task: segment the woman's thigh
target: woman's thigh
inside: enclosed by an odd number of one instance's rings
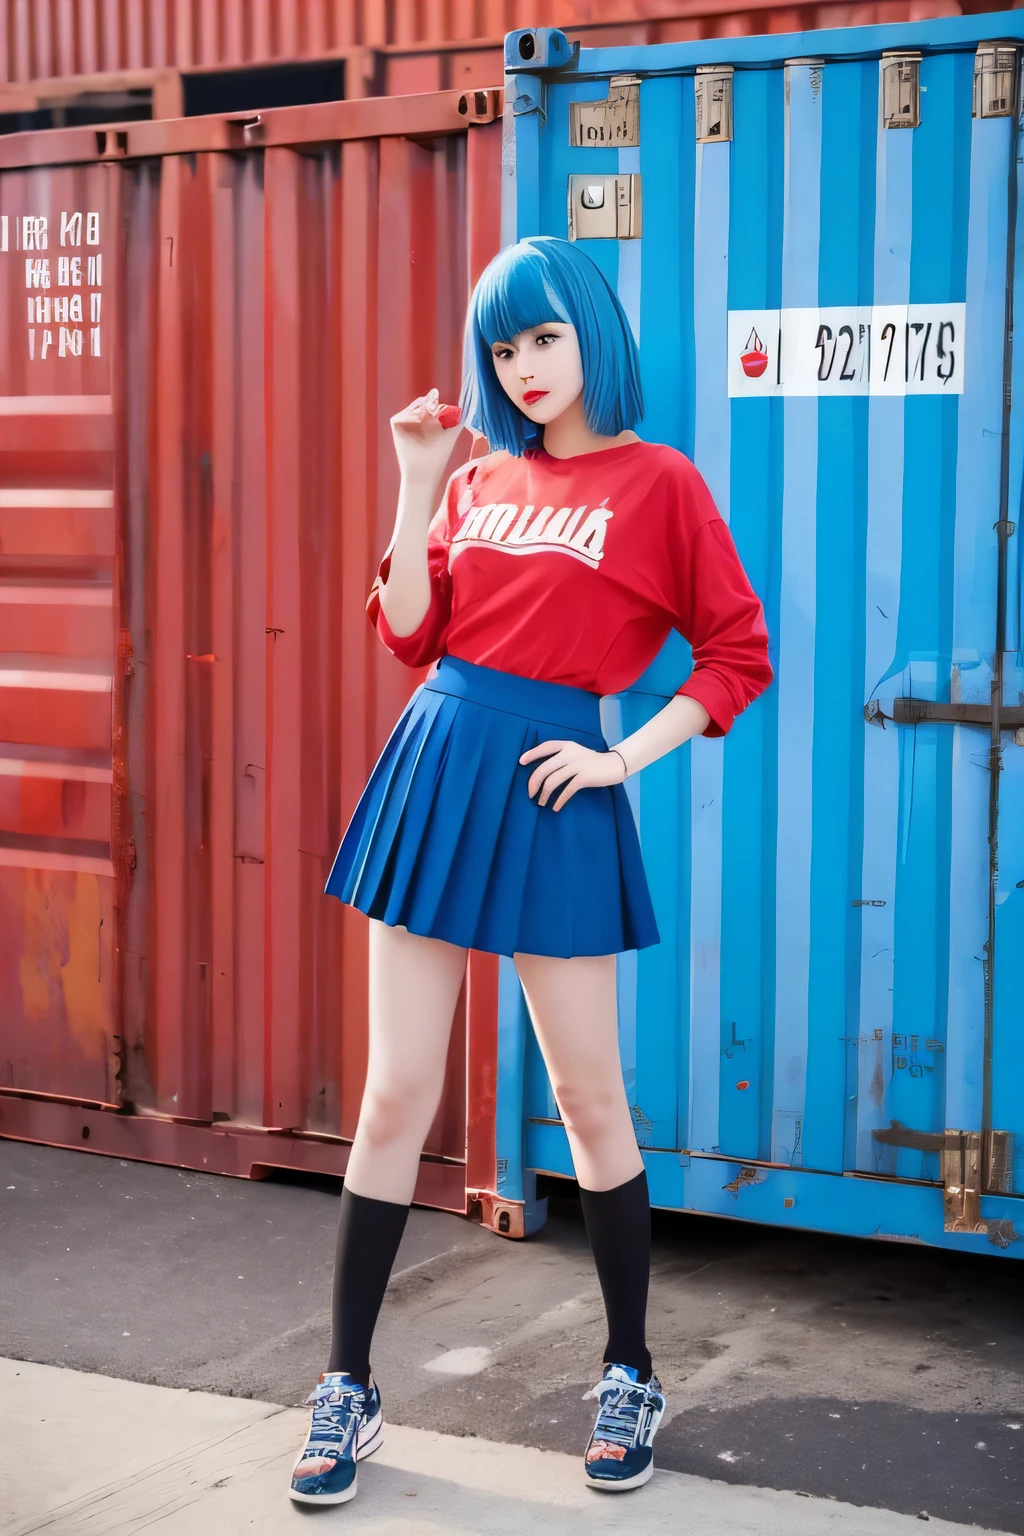
[[[369,1017],[367,1074],[357,1127],[346,1173],[346,1183],[354,1192],[375,1199],[407,1204],[412,1199],[422,1147],[440,1101],[454,1012],[465,972],[466,950],[371,920],[369,948]]]
[[[600,1190],[614,1187],[641,1172],[642,1164],[623,1084],[617,1033],[616,956],[559,958],[517,953],[514,958],[538,1041],[570,1141],[577,1176],[584,1189]]]
[[[369,1016],[367,1086],[402,1081],[442,1083],[453,1017],[466,969],[467,949],[371,919],[369,943]]]

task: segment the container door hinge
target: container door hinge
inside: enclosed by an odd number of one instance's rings
[[[882,79],[882,120],[886,129],[915,128],[920,125],[920,52],[895,51],[882,54],[880,64]]]
[[[538,112],[542,122],[546,122],[546,81],[548,77],[575,70],[579,64],[580,40],[570,41],[558,27],[520,29],[506,33],[504,41],[504,59],[507,95],[511,98],[513,117]]]
[[[527,75],[525,76],[513,76],[510,81],[512,114],[516,117],[538,112],[542,122],[546,124],[546,83],[537,76]]]
[[[733,66],[698,66],[694,82],[696,135],[697,143],[716,143],[733,141]]]
[[[618,175],[594,176],[571,174],[568,179],[568,217],[569,239],[632,239],[641,237],[641,177],[638,172]]]
[[[1013,117],[1016,110],[1018,48],[1010,43],[988,42],[979,45],[975,56],[972,115],[976,118]]]

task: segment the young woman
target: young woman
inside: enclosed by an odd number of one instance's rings
[[[505,249],[485,270],[472,294],[466,329],[461,415],[495,450],[456,469],[436,501],[458,427],[442,427],[436,389],[390,421],[402,475],[395,529],[366,606],[383,644],[410,667],[436,663],[405,709],[375,766],[341,844],[325,890],[370,916],[369,1055],[366,1086],[343,1189],[334,1282],[332,1357],[313,1392],[310,1434],[293,1470],[291,1496],[306,1503],[342,1503],[356,1493],[356,1464],[381,1444],[381,1403],[368,1361],[371,1337],[413,1195],[420,1153],[440,1098],[452,1020],[470,947],[513,957],[571,1148],[609,1325],[597,1420],[584,1460],[585,1478],[595,1488],[614,1492],[644,1483],[653,1471],[652,1441],[665,1404],[644,1338],[650,1255],[648,1187],[622,1082],[617,1039],[616,954],[660,942],[624,779],[698,733],[719,737],[771,680],[765,621],[725,525],[695,467],[678,450],[641,440],[631,426],[643,416],[637,349],[618,298],[579,245],[537,236]],[[630,687],[676,627],[692,642],[692,674],[660,713],[610,751],[601,733],[599,699]]]

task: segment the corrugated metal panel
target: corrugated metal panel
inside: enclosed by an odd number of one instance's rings
[[[458,399],[463,313],[471,281],[498,246],[501,122],[467,128],[457,95],[266,115],[265,148],[183,153],[232,141],[223,121],[137,126],[165,136],[143,160],[53,169],[39,160],[96,156],[96,134],[78,131],[7,140],[6,151],[36,164],[0,175],[4,345],[0,430],[0,632],[0,763],[0,888],[3,965],[0,1055],[8,1091],[118,1104],[135,1112],[132,1131],[96,1116],[82,1122],[91,1147],[179,1160],[246,1173],[247,1163],[344,1168],[344,1147],[230,1133],[243,1126],[334,1138],[353,1135],[365,1068],[366,920],[321,894],[344,824],[414,680],[374,639],[363,609],[373,570],[390,534],[398,482],[387,418],[430,385]],[[467,1048],[460,1012],[443,1103],[427,1144],[419,1197],[462,1209],[467,1176]],[[493,1186],[493,960],[474,956],[469,992],[480,1044],[468,1067],[474,1106],[472,1186]],[[29,1111],[30,1100],[0,1094],[0,1133],[78,1140],[79,1112]],[[85,320],[65,343],[52,306],[80,293]],[[217,1124],[205,1141],[185,1129]]]
[[[389,93],[497,84],[501,62],[498,51],[487,62],[486,77],[476,74],[478,49],[452,61],[443,55],[418,62],[414,49],[490,38],[495,49],[507,30],[536,26],[559,26],[598,45],[636,45],[834,25],[862,24],[956,14],[974,7],[954,0],[864,0],[860,3],[781,4],[773,0],[621,0],[409,0],[263,0],[5,0],[0,0],[0,80],[21,82],[110,71],[223,68],[318,58],[359,46],[397,50]],[[439,77],[423,85],[424,71]]]
[[[508,224],[565,236],[568,174],[640,173],[643,238],[584,242],[618,292],[639,336],[648,409],[643,434],[686,451],[707,477],[766,608],[778,681],[722,741],[700,739],[645,771],[632,790],[664,942],[620,965],[621,1049],[636,1124],[658,1203],[761,1220],[1024,1255],[1024,1017],[1020,1005],[1024,899],[1023,730],[1018,581],[1022,448],[1019,406],[1008,438],[1003,417],[1008,224],[1017,207],[1016,120],[971,116],[976,47],[994,23],[966,20],[813,35],[690,47],[584,52],[580,69],[599,74],[660,72],[641,83],[639,149],[570,148],[568,102],[605,96],[603,81],[549,80],[546,122],[517,117],[515,204]],[[677,635],[633,691],[607,704],[612,740],[639,727],[687,674],[689,652]],[[567,1144],[533,1047],[526,1080],[527,1166],[571,1173]],[[884,49],[922,50],[920,127],[882,126],[879,57]],[[734,140],[696,143],[694,68],[733,61]],[[517,998],[502,1011],[510,1067],[501,1076],[498,1120],[515,1157],[516,1038],[524,1026]],[[991,696],[1002,665],[1004,728],[992,754]],[[940,712],[921,723],[898,723],[900,698]],[[740,367],[745,350],[768,352],[768,370]],[[979,724],[955,723],[960,703],[978,707]],[[885,372],[893,339],[904,349],[892,377]],[[1022,22],[1007,16],[1009,36],[1024,39]]]
[[[100,166],[49,171],[45,207],[26,177],[3,187],[0,243],[4,270],[2,364],[5,396],[0,404],[0,922],[3,1007],[0,1011],[0,1082],[8,1086],[27,1080],[41,1089],[68,1082],[85,1098],[119,1103],[116,960],[112,828],[122,774],[112,761],[111,699],[115,675],[116,621],[112,580],[115,551],[114,462],[108,348],[102,345],[103,317],[91,318],[116,274],[109,254],[105,273],[97,268],[96,225],[77,224],[61,270],[47,256],[48,233],[35,219],[53,206],[110,220],[109,180]]]

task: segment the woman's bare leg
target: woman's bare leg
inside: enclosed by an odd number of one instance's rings
[[[624,1089],[618,1046],[614,956],[559,958],[516,954],[515,961],[553,1089],[567,1131],[580,1190],[582,1208],[604,1298],[609,1331],[603,1360],[636,1369],[638,1380],[647,1381],[653,1369],[645,1338],[646,1310],[650,1268],[650,1208],[647,1182]]]
[[[451,1027],[466,964],[466,950],[371,920],[370,937],[368,1070],[359,1118],[342,1193],[333,1286],[333,1326],[329,1371],[344,1371],[367,1387],[370,1375],[369,1353],[376,1321],[403,1232],[416,1181],[421,1151],[441,1097]]]
[[[588,1190],[601,1191],[616,1187],[643,1170],[623,1083],[617,1036],[616,975],[614,956],[560,958],[516,953],[514,959],[552,1087],[568,1134],[577,1179]]]
[[[440,1102],[453,1017],[465,971],[467,951],[458,946],[408,933],[405,929],[371,920],[369,946],[369,1042],[367,1078],[345,1180],[346,1187],[365,1197],[408,1205],[412,1199],[422,1148]]]

